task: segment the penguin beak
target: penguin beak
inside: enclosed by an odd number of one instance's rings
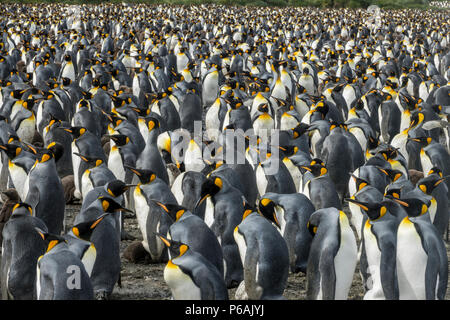
[[[125,186],[126,190],[128,190],[129,189],[137,186],[137,184],[128,184],[126,185]]]
[[[396,202],[405,207],[409,207],[409,204],[396,198],[392,197],[392,200]]]
[[[163,204],[159,202],[155,201],[157,205],[159,205],[164,211],[168,213],[169,211],[167,207]]]
[[[28,143],[24,141],[22,141],[33,153],[37,155],[38,152],[37,151],[35,148],[35,147]]]
[[[164,244],[168,247],[171,247],[171,244],[169,240],[164,237],[160,234],[159,233],[155,233],[155,235],[159,237]]]
[[[363,210],[368,211],[369,211],[369,208],[362,203],[359,202],[355,200],[350,198],[343,199],[345,200],[345,201],[353,203],[357,205],[363,209]]]
[[[201,199],[200,198],[197,202],[194,207],[195,208],[196,208],[202,204],[209,196],[210,198],[210,194],[208,194],[204,195]]]
[[[303,166],[300,167],[310,172],[312,171],[309,167]]]
[[[440,184],[446,179],[443,178],[441,179],[439,179],[434,185],[434,187],[436,187]]]
[[[125,165],[124,164],[124,168],[128,169],[138,176],[140,177],[141,175],[141,173],[135,168]]]

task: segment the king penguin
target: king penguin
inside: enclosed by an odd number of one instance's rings
[[[177,241],[169,240],[160,235],[160,239],[170,249],[170,254],[173,258],[168,262],[164,270],[164,279],[168,286],[170,287],[173,299],[178,300],[228,300],[228,291],[222,276],[214,265],[200,254],[190,249],[187,245]]]
[[[289,270],[289,252],[285,240],[273,225],[266,219],[256,212],[253,211],[251,207],[245,205],[244,209],[242,222],[234,229],[234,238],[238,246],[242,264],[245,266],[244,271],[244,283],[246,295],[249,300],[257,300],[261,299],[276,300],[284,299],[283,292],[286,287]]]
[[[307,267],[307,298],[313,300],[347,300],[357,261],[357,243],[347,217],[344,212],[334,208],[325,208],[316,211],[312,214],[308,222],[308,228],[313,236]]]

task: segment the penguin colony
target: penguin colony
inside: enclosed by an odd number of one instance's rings
[[[0,284],[3,299],[109,299],[115,286],[120,286],[120,240],[129,238],[123,224],[124,218],[136,220],[143,238],[136,243],[150,262],[166,265],[162,276],[175,299],[283,299],[289,273],[305,273],[307,299],[347,299],[357,263],[364,286],[364,299],[445,299],[448,280],[448,261],[444,239],[448,239],[450,166],[449,141],[450,86],[449,11],[382,10],[376,18],[364,10],[293,8],[244,8],[209,5],[182,7],[177,6],[115,5],[80,6],[11,4],[0,7],[0,116],[1,184],[6,198],[2,213],[2,242]],[[72,224],[65,220],[65,204],[75,199],[82,205]],[[240,153],[245,162],[228,161],[225,152],[233,158]],[[184,140],[184,157],[173,156]],[[278,132],[278,139],[263,137],[266,132]],[[205,152],[212,144],[218,145],[207,159]],[[229,297],[229,288],[237,288],[236,297]],[[243,150],[232,141],[245,141]]]

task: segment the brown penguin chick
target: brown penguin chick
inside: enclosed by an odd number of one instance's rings
[[[20,202],[20,198],[19,195],[15,189],[11,188],[2,192],[2,197],[4,200],[3,205],[0,211],[0,243],[2,243],[3,237],[2,238],[2,233],[4,226],[9,219],[12,213],[13,208],[16,204]]]
[[[413,185],[416,185],[418,181],[424,177],[424,176],[423,172],[415,170],[416,169],[409,169],[408,172],[409,172],[410,180]]]
[[[74,177],[73,175],[69,175],[64,177],[61,179],[61,182],[63,186],[64,191],[65,201],[66,204],[70,204],[74,202],[76,198],[74,196],[75,186],[74,181]]]
[[[141,263],[148,264],[151,260],[149,253],[146,251],[142,244],[142,241],[135,241],[132,243],[124,250],[123,255],[124,258],[133,263]]]

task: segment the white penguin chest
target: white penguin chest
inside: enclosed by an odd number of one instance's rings
[[[108,160],[108,167],[113,173],[117,179],[124,181],[125,179],[125,170],[124,170],[122,158],[120,154],[119,150],[116,146],[112,146],[111,149]]]
[[[137,221],[143,237],[142,243],[146,251],[150,252],[148,243],[147,228],[147,221],[149,213],[149,207],[146,200],[139,187],[136,187],[134,191],[135,210],[136,214]]]
[[[406,216],[399,226],[397,233],[397,255],[396,260],[399,295],[399,300],[425,300],[425,276],[427,261],[428,257],[422,246],[421,239],[415,228],[414,224]]]
[[[353,276],[357,261],[357,246],[355,237],[349,223],[348,219],[345,214],[341,210],[339,217],[339,222],[341,231],[340,234],[340,244],[339,249],[334,259],[335,270],[337,277],[336,276],[335,297],[336,300],[345,300],[348,298],[348,294],[353,278]]]
[[[84,254],[81,260],[89,276],[91,276],[92,271],[95,263],[96,257],[96,250],[94,245],[92,244],[91,244]]]
[[[384,300],[385,298],[381,282],[381,271],[380,266],[381,256],[381,252],[378,247],[377,240],[371,229],[369,222],[367,222],[364,228],[364,242],[368,266],[367,271],[368,275],[370,278],[368,285],[367,283],[369,289],[366,293],[364,297],[365,300]]]
[[[197,287],[190,277],[186,274],[182,272],[180,268],[171,262],[169,261],[167,265],[164,270],[164,279],[169,287],[171,288],[172,295],[175,300],[201,300],[201,292],[199,287]]]

